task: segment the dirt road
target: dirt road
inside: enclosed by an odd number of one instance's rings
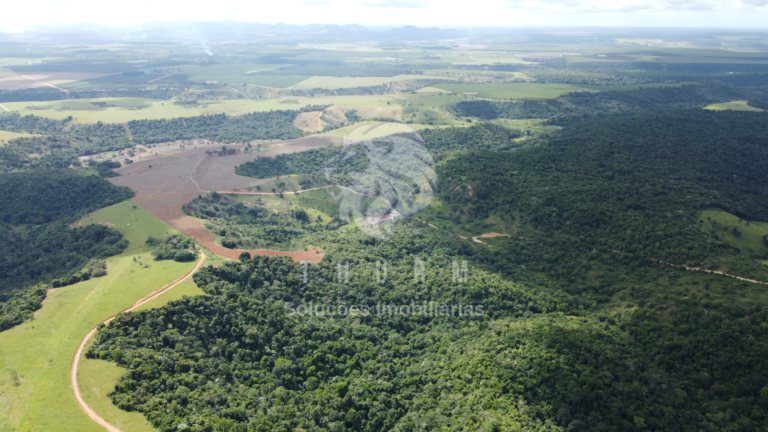
[[[79,388],[78,379],[78,375],[79,361],[88,342],[96,333],[98,326],[90,331],[81,342],[75,355],[70,370],[70,381],[77,401],[83,411],[95,422],[110,432],[122,432],[110,424],[92,409],[83,398]],[[206,258],[205,254],[201,252],[201,256],[195,267],[189,273],[177,279],[168,285],[157,290],[140,299],[129,308],[120,313],[130,312],[156,298],[190,278],[202,265]],[[104,321],[103,324],[111,322],[116,315]]]
[[[197,147],[188,145],[183,148],[159,145],[151,150],[162,154],[152,155],[116,170],[122,176],[109,179],[113,184],[129,187],[136,192],[135,203],[157,217],[178,231],[193,238],[214,254],[236,260],[243,251],[224,248],[215,244],[215,237],[203,227],[199,221],[182,213],[180,207],[208,191],[230,190],[259,185],[269,180],[240,176],[235,174],[235,166],[259,157],[273,157],[278,154],[290,153],[323,147],[330,142],[338,145],[342,139],[329,137],[308,137],[283,142],[269,149],[254,153],[239,152],[234,155],[220,156],[216,155],[210,156],[205,152],[217,147],[209,145]],[[291,252],[260,250],[248,251],[253,255],[286,255],[297,261],[319,262],[324,255],[313,250]]]

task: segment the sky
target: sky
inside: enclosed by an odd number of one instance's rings
[[[200,21],[233,20],[246,22],[302,24],[358,24],[370,26],[413,25],[424,27],[534,26],[688,27],[753,28],[768,29],[768,0],[505,0],[281,0],[277,1],[253,0],[218,0],[214,2],[195,0],[133,0],[129,2],[110,2],[102,0],[35,0],[15,1],[7,0],[0,8],[0,32],[17,33],[33,26],[74,24],[88,22],[111,26],[137,25],[144,22],[189,20]]]

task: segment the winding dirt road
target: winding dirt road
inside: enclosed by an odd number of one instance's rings
[[[70,370],[70,381],[77,401],[81,408],[89,418],[110,432],[122,432],[110,424],[90,407],[84,399],[80,391],[77,377],[78,377],[79,360],[88,342],[95,334],[99,326],[92,329],[84,338],[81,342],[75,355]],[[145,304],[155,299],[190,278],[193,274],[199,270],[207,256],[201,251],[201,256],[195,267],[188,273],[172,282],[168,285],[154,291],[136,302],[129,308],[119,313],[124,313],[132,311]],[[111,322],[116,316],[116,315],[104,321],[103,324]]]

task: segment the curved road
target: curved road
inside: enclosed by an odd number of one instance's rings
[[[70,369],[70,381],[77,401],[81,408],[89,418],[110,432],[122,432],[110,424],[102,417],[97,414],[85,401],[80,391],[77,377],[80,358],[88,342],[96,333],[98,326],[90,331],[81,342],[75,354],[72,365]],[[201,267],[207,256],[201,250],[201,255],[200,259],[196,265],[190,272],[174,281],[169,285],[153,292],[138,301],[129,308],[119,313],[130,312],[156,298],[187,280]],[[116,315],[104,320],[103,324],[107,324],[115,318]]]

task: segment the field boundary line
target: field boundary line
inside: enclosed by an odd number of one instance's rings
[[[10,110],[2,104],[0,102],[0,107],[1,107],[7,111],[8,112],[10,112]]]
[[[68,90],[63,89],[43,81],[38,80],[33,78],[26,75],[21,75],[24,77],[30,80],[35,81],[44,85],[48,86],[66,93],[68,93]]]
[[[80,358],[88,342],[95,334],[98,329],[98,324],[84,338],[81,342],[75,354],[70,370],[70,383],[74,392],[76,400],[83,411],[90,419],[110,432],[122,432],[109,423],[92,409],[83,398],[79,388],[78,377],[78,371]],[[100,324],[107,324],[113,320],[118,315],[122,313],[130,312],[143,305],[151,301],[187,280],[200,269],[206,258],[205,254],[201,249],[201,256],[199,261],[191,271],[175,280],[169,284],[150,293],[135,302],[132,306],[105,320]]]
[[[313,76],[308,78],[307,79],[300,82],[292,85],[286,88],[286,89],[290,89],[297,85],[304,83],[316,77],[317,76]]]
[[[148,81],[147,83],[151,83],[168,77],[173,75],[173,73],[166,75],[162,77]]]

